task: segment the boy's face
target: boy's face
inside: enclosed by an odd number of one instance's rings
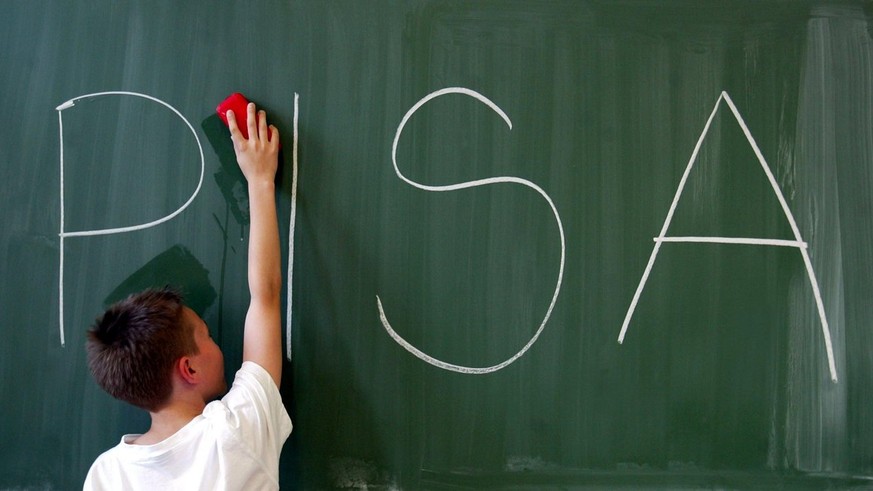
[[[196,355],[191,356],[196,362],[204,381],[203,390],[204,400],[208,402],[223,395],[227,389],[224,373],[223,353],[211,337],[206,323],[190,308],[184,306],[186,319],[194,326],[194,340],[200,352]]]

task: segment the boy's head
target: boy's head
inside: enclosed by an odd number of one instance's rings
[[[187,315],[180,294],[170,289],[145,290],[111,306],[88,332],[87,353],[89,367],[98,384],[112,396],[149,411],[156,411],[169,400],[173,390],[172,376],[175,364],[180,358],[198,354],[200,350],[195,339],[195,326],[191,315]]]

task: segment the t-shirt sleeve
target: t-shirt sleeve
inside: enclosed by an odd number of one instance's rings
[[[95,474],[95,468],[93,464],[89,470],[83,485],[83,491],[98,491],[102,489],[98,482],[98,479]]]
[[[277,468],[281,450],[292,429],[292,422],[283,404],[278,388],[266,370],[253,362],[244,362],[236,375],[231,389],[222,400],[227,412],[228,423],[236,429],[236,433],[241,443],[245,445],[270,468]]]
[[[87,474],[83,487],[83,491],[107,491],[124,487],[124,482],[117,466],[114,460],[110,455],[111,450],[100,455],[91,466]]]

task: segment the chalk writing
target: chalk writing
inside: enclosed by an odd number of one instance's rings
[[[194,128],[180,112],[165,102],[151,96],[132,92],[113,91],[88,94],[71,99],[57,107],[60,145],[60,177],[59,322],[61,346],[65,345],[64,318],[64,242],[67,237],[77,237],[118,234],[154,227],[174,218],[192,203],[201,189],[205,168],[202,146]],[[123,227],[94,230],[69,231],[65,230],[64,152],[63,111],[74,106],[76,101],[103,96],[130,96],[144,98],[165,106],[184,121],[194,136],[200,155],[201,172],[196,188],[186,202],[172,213],[151,222]],[[808,245],[803,241],[795,220],[771,170],[738,110],[727,93],[722,92],[706,122],[679,183],[678,187],[647,264],[624,319],[618,339],[618,343],[623,343],[633,315],[661,247],[665,243],[713,243],[797,248],[802,256],[818,311],[831,378],[834,382],[838,381],[830,332],[820,291],[808,252]],[[728,106],[760,163],[793,233],[795,240],[763,238],[697,236],[668,236],[667,232],[690,173],[713,120],[723,102]],[[459,87],[450,87],[433,92],[420,100],[407,111],[397,128],[392,147],[392,162],[396,175],[408,185],[430,192],[443,192],[506,183],[529,187],[541,195],[550,206],[558,227],[561,245],[560,265],[552,298],[542,321],[529,341],[511,357],[496,365],[484,367],[472,367],[457,365],[434,358],[412,345],[396,332],[389,321],[380,296],[376,296],[380,321],[391,338],[416,357],[432,365],[446,370],[469,374],[486,374],[505,368],[526,353],[538,339],[549,320],[560,292],[565,264],[565,235],[560,215],[551,197],[539,186],[528,180],[512,176],[494,177],[440,186],[425,185],[407,178],[400,170],[397,160],[397,149],[404,127],[419,109],[433,99],[448,94],[459,94],[471,97],[488,107],[500,116],[511,131],[513,123],[503,110],[490,100],[476,91]],[[286,321],[286,356],[290,362],[292,355],[292,310],[294,239],[297,203],[299,95],[295,93],[294,104],[291,210],[289,222]]]

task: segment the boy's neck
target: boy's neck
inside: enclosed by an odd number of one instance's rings
[[[151,427],[147,432],[138,437],[130,443],[137,445],[153,445],[161,442],[173,435],[195,418],[201,414],[206,403],[194,401],[176,401],[155,412],[150,412],[151,420]]]

